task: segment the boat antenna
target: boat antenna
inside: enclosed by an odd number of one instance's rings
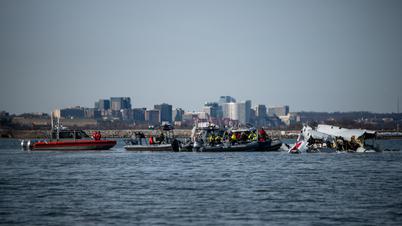
[[[59,139],[60,125],[60,117],[57,117],[57,134],[56,132],[57,136],[57,142]]]
[[[51,123],[50,136],[50,140],[54,139],[53,138],[53,135],[54,123],[53,110],[51,113]]]

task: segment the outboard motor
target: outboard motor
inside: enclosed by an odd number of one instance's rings
[[[27,148],[28,150],[32,148],[33,144],[37,142],[36,140],[28,140],[27,143]]]
[[[203,149],[204,144],[203,146],[204,142],[201,140],[196,140],[195,142],[194,140],[193,148],[193,152],[198,152],[203,151],[204,147]]]
[[[180,151],[180,142],[176,139],[174,139],[171,145],[172,145],[172,146],[173,151],[177,151],[176,152]]]
[[[28,148],[27,143],[29,142],[26,140],[22,140],[21,142],[21,146],[23,150],[27,150]]]

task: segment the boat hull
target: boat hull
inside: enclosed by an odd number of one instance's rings
[[[282,147],[282,142],[278,140],[270,140],[268,141],[262,142],[258,142],[259,146],[257,149],[257,151],[267,152],[270,151],[280,151],[281,145]]]
[[[259,147],[257,143],[250,143],[246,144],[239,144],[227,146],[206,146],[194,148],[193,149],[194,152],[250,152],[257,151],[258,147]]]
[[[172,145],[170,144],[158,144],[154,145],[128,145],[124,146],[125,149],[129,151],[173,151]]]
[[[41,142],[37,142],[32,145],[31,150],[35,151],[52,150],[69,151],[90,150],[107,150],[115,146],[116,145],[116,141],[112,140],[79,140],[77,141],[61,141]]]

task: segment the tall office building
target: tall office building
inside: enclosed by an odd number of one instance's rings
[[[95,109],[102,111],[104,111],[110,109],[110,100],[104,99],[99,99],[99,101],[96,101],[95,104]]]
[[[284,116],[288,115],[289,111],[289,106],[285,105],[285,106],[276,107],[272,107],[268,109],[268,113],[270,116],[274,116],[274,115],[279,117],[280,116]]]
[[[106,110],[110,109],[110,100],[104,99],[100,99],[99,101],[99,105],[98,109],[101,110]]]
[[[84,118],[85,116],[84,108],[78,106],[76,107],[60,109],[56,109],[53,113],[53,114],[55,117],[66,118]]]
[[[203,112],[207,113],[210,117],[217,118],[221,118],[222,116],[222,107],[216,102],[206,102],[203,108]]]
[[[227,113],[224,117],[239,121],[241,124],[245,124],[250,122],[251,114],[251,102],[252,101],[248,100],[247,101],[234,103],[228,103],[222,104],[222,107]]]
[[[236,99],[230,96],[221,96],[218,103],[220,107],[220,109],[219,116],[225,118],[231,118],[229,117],[228,106],[229,106],[228,103],[235,103],[236,101]]]
[[[163,103],[159,105],[154,105],[154,109],[159,110],[160,112],[160,122],[167,122],[171,123],[172,121],[172,105],[166,104],[167,103]]]
[[[161,123],[160,118],[160,111],[155,109],[153,110],[146,110],[145,113],[145,121],[146,121],[151,125],[157,125]]]
[[[180,108],[175,108],[177,109],[173,110],[173,121],[178,122],[182,121],[183,120],[184,110]]]
[[[231,103],[236,102],[236,99],[230,96],[221,96],[219,100],[219,104],[227,103]]]
[[[139,123],[144,122],[145,122],[145,114],[146,108],[134,108],[133,111],[133,119],[134,121]]]
[[[110,107],[112,111],[120,111],[122,109],[131,109],[131,98],[129,97],[111,97],[110,102]],[[100,108],[100,103],[99,106]]]
[[[267,116],[267,109],[265,105],[260,105],[262,104],[258,105],[255,108],[255,114],[257,115],[254,115],[258,118],[266,118]]]

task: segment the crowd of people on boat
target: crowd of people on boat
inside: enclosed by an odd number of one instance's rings
[[[207,133],[207,143],[212,146],[224,143],[229,143],[233,145],[238,144],[243,144],[257,141],[260,142],[264,142],[269,139],[269,137],[265,130],[262,128],[257,131],[255,130],[230,131],[232,130],[221,131],[217,130],[218,131],[211,131]],[[202,140],[202,136],[200,136],[198,140]]]
[[[149,135],[147,139],[146,135],[142,132],[136,132],[132,135],[131,139],[128,140],[128,143],[130,143],[133,145],[153,145],[167,143],[167,138],[163,132],[162,132],[158,135]]]

